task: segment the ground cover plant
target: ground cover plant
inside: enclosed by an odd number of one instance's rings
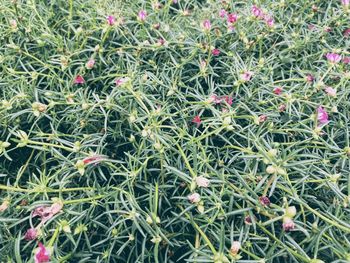
[[[0,262],[291,262],[350,262],[350,151],[349,138],[350,48],[349,0],[210,1],[206,0],[117,1],[113,0],[0,0]]]

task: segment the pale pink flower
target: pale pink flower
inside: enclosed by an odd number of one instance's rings
[[[266,121],[267,120],[267,116],[265,115],[260,115],[258,119],[259,123],[262,123]]]
[[[255,5],[253,5],[251,9],[251,11],[253,15],[254,16],[261,19],[263,18],[264,14],[262,10],[262,9],[259,8]]]
[[[200,195],[198,193],[194,193],[188,196],[188,200],[192,203],[198,203],[201,199]]]
[[[92,69],[94,67],[95,61],[94,59],[89,59],[86,63],[86,65],[85,65],[87,69]]]
[[[95,154],[95,155],[87,157],[83,159],[83,163],[87,165],[88,164],[97,164],[101,162],[102,161],[107,159],[106,156],[102,155],[99,155]]]
[[[324,109],[322,106],[319,106],[317,110],[317,119],[318,121],[321,125],[326,124],[330,121],[329,120],[328,114]]]
[[[224,9],[221,9],[219,12],[219,16],[222,18],[226,17],[227,13],[228,12]]]
[[[215,94],[212,94],[209,99],[210,104],[211,103],[220,104],[222,101],[222,99]]]
[[[204,30],[209,31],[211,30],[211,24],[210,20],[207,19],[203,21],[202,25],[204,29]]]
[[[272,27],[274,26],[274,19],[272,17],[268,16],[264,16],[264,21],[266,22],[267,26]]]
[[[50,252],[43,244],[39,242],[39,246],[36,251],[35,254],[34,259],[35,263],[48,263],[50,260]]]
[[[306,80],[308,83],[312,83],[314,80],[315,79],[313,75],[309,74],[307,74],[306,79]]]
[[[331,87],[327,87],[325,90],[325,91],[329,96],[334,97],[336,96],[336,90],[335,89]]]
[[[279,109],[280,113],[281,112],[285,111],[286,107],[286,105],[285,104],[281,104],[278,109]]]
[[[17,21],[13,19],[14,20],[10,20],[10,24],[12,29],[15,30],[17,29]]]
[[[244,72],[244,73],[240,75],[241,80],[243,80],[245,82],[250,81],[251,77],[253,76],[253,72],[248,71]]]
[[[205,188],[209,187],[210,183],[210,180],[206,178],[203,176],[198,176],[200,177],[196,177],[196,179],[195,179],[198,186],[201,187]]]
[[[115,80],[115,82],[117,86],[121,86],[130,80],[128,77],[123,77],[125,78],[120,78]]]
[[[111,26],[113,26],[115,23],[115,17],[110,15],[108,16],[107,16],[106,20],[108,25]]]
[[[232,24],[236,22],[238,18],[238,15],[234,13],[230,13],[232,14],[228,14],[227,21],[229,24]]]
[[[350,0],[341,0],[342,5],[347,8],[347,6],[348,8],[350,4]]]
[[[144,22],[146,20],[147,16],[147,11],[143,10],[140,10],[138,14],[138,19],[142,22]]]
[[[241,247],[241,243],[238,241],[234,241],[231,246],[230,251],[230,252],[233,256],[237,255]]]
[[[49,206],[42,206],[35,208],[34,212],[32,213],[32,217],[34,217],[39,216],[41,219],[41,223],[39,224],[43,224],[52,218],[53,216],[61,211],[63,207],[63,203],[61,202],[56,202]]]
[[[334,63],[332,64],[338,63],[340,62],[342,57],[341,56],[341,55],[334,53],[327,53],[326,56],[327,60],[332,63]]]
[[[31,241],[36,239],[38,235],[38,231],[35,228],[31,228],[27,230],[24,237],[26,241]]]
[[[347,38],[350,36],[350,28],[346,29],[345,29],[343,33],[343,35],[346,39]]]
[[[9,205],[9,201],[6,200],[4,201],[3,202],[0,206],[0,212],[1,212],[5,211],[8,207]]]
[[[293,218],[288,217],[284,216],[286,217],[283,217],[283,222],[282,226],[284,230],[285,231],[287,232],[294,229],[295,228],[295,224],[293,220],[291,219]]]

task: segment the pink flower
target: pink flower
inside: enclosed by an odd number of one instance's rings
[[[10,24],[12,29],[15,30],[17,29],[17,21],[15,20],[10,20]]]
[[[194,193],[188,196],[188,200],[192,203],[198,203],[201,199],[200,195],[198,193]]]
[[[269,206],[270,205],[270,201],[268,197],[264,196],[260,196],[262,197],[259,197],[259,202],[264,206]]]
[[[274,88],[273,92],[275,93],[273,94],[280,95],[281,94],[283,90],[282,87],[276,87],[277,88]]]
[[[273,27],[274,25],[274,19],[273,18],[268,16],[264,16],[264,20],[269,27]]]
[[[201,187],[205,188],[209,187],[210,183],[210,180],[206,178],[203,176],[198,176],[200,177],[196,177],[196,179],[195,179],[198,186]]]
[[[142,22],[144,22],[146,20],[147,16],[147,12],[144,10],[140,10],[138,14],[138,19]]]
[[[240,75],[242,81],[243,80],[245,82],[250,81],[251,77],[252,77],[253,73],[249,71],[247,71]]]
[[[39,247],[36,252],[35,255],[34,259],[35,263],[46,263],[50,261],[50,253],[48,249],[41,243],[39,241]]]
[[[219,12],[219,16],[222,18],[226,17],[227,13],[228,12],[224,9],[221,9]]]
[[[238,15],[234,13],[232,13],[228,15],[227,20],[228,23],[232,24],[236,22],[238,18]]]
[[[40,216],[39,217],[41,218],[41,225],[43,224],[52,218],[53,216],[61,211],[63,207],[63,203],[61,202],[56,202],[49,206],[42,206],[35,208],[34,212],[32,213],[32,217]]]
[[[262,9],[259,8],[255,5],[253,5],[251,9],[251,11],[253,15],[254,16],[258,18],[262,19],[264,15]]]
[[[306,80],[308,83],[312,83],[314,80],[314,79],[313,75],[309,74],[307,74],[306,79]]]
[[[212,103],[218,104],[222,102],[220,101],[222,101],[220,97],[219,98],[216,94],[212,94],[209,98],[209,102]]]
[[[0,206],[0,212],[1,212],[5,211],[8,207],[9,205],[9,201],[6,200],[4,201],[3,202]]]
[[[212,53],[214,56],[218,56],[220,54],[220,50],[218,49],[214,49],[213,48]]]
[[[94,156],[87,157],[83,159],[84,164],[97,164],[102,161],[105,160],[106,160],[106,156],[102,155],[92,155]]]
[[[224,96],[224,99],[226,103],[230,106],[233,104],[233,98],[230,96]]]
[[[209,31],[211,30],[211,24],[210,20],[207,19],[203,21],[202,25],[204,29],[204,30]]]
[[[237,255],[241,247],[241,243],[238,241],[234,241],[231,246],[230,251],[230,252],[233,256]]]
[[[287,232],[294,229],[295,228],[295,224],[293,220],[289,217],[284,216],[286,217],[283,218],[283,222],[282,226],[284,230],[285,231]]]
[[[27,230],[24,237],[26,241],[31,241],[36,239],[38,234],[37,230],[35,228],[31,228]]]
[[[113,26],[115,23],[115,17],[110,15],[111,16],[107,16],[106,21],[107,19],[107,23],[109,26]]]
[[[199,127],[201,123],[201,119],[199,115],[197,115],[193,118],[192,122],[198,125],[196,126]]]
[[[235,27],[231,25],[228,25],[228,31],[232,32],[233,31],[235,30]]]
[[[267,116],[265,115],[261,115],[261,117],[260,115],[258,119],[259,123],[262,123],[266,121],[267,120]]]
[[[281,104],[278,109],[279,109],[280,113],[281,112],[285,111],[286,107],[286,105],[285,104]]]
[[[317,110],[317,119],[318,121],[321,125],[326,124],[330,121],[329,120],[328,114],[324,109],[322,106],[319,106]]]
[[[350,36],[350,28],[349,28],[345,30],[344,29],[343,35],[346,39],[347,38]]]
[[[95,61],[94,59],[89,59],[86,64],[87,65],[85,65],[87,69],[92,69],[94,67]]]
[[[335,64],[336,63],[340,62],[341,60],[341,55],[334,53],[327,53],[326,56],[327,60],[330,62]]]
[[[350,0],[341,0],[342,5],[345,7],[349,7],[350,4]]]
[[[327,87],[325,90],[325,91],[329,96],[334,97],[336,96],[336,90],[331,87]]]
[[[115,82],[117,86],[121,86],[130,80],[128,77],[123,77],[125,78],[116,79]]]
[[[344,64],[350,64],[350,57],[344,57],[342,61]]]
[[[158,45],[161,46],[162,46],[167,42],[162,38],[161,37],[158,41]]]
[[[78,75],[77,75],[74,80],[74,84],[84,84],[85,82],[84,78],[82,77],[84,76]]]

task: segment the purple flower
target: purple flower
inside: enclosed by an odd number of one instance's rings
[[[342,59],[341,55],[334,53],[328,53],[327,52],[326,57],[329,62],[336,64],[334,63],[339,63],[341,60]]]
[[[326,124],[330,121],[329,120],[328,114],[324,109],[322,106],[319,106],[317,110],[317,119],[318,121],[321,125]]]
[[[349,7],[350,4],[350,0],[341,0],[342,5],[345,7]]]
[[[227,13],[228,12],[224,9],[221,9],[219,12],[219,16],[222,18],[226,17]]]
[[[251,9],[251,11],[253,15],[254,16],[258,18],[262,19],[264,15],[262,9],[259,8],[255,5],[253,5]]]

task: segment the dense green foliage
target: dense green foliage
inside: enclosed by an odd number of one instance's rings
[[[345,1],[303,0],[222,1],[190,0],[131,1],[99,0],[0,0],[0,262],[39,262],[39,241],[49,251],[52,262],[314,262],[350,262],[350,197],[349,98],[350,68],[349,11]],[[28,236],[28,229],[34,229],[34,237]]]

